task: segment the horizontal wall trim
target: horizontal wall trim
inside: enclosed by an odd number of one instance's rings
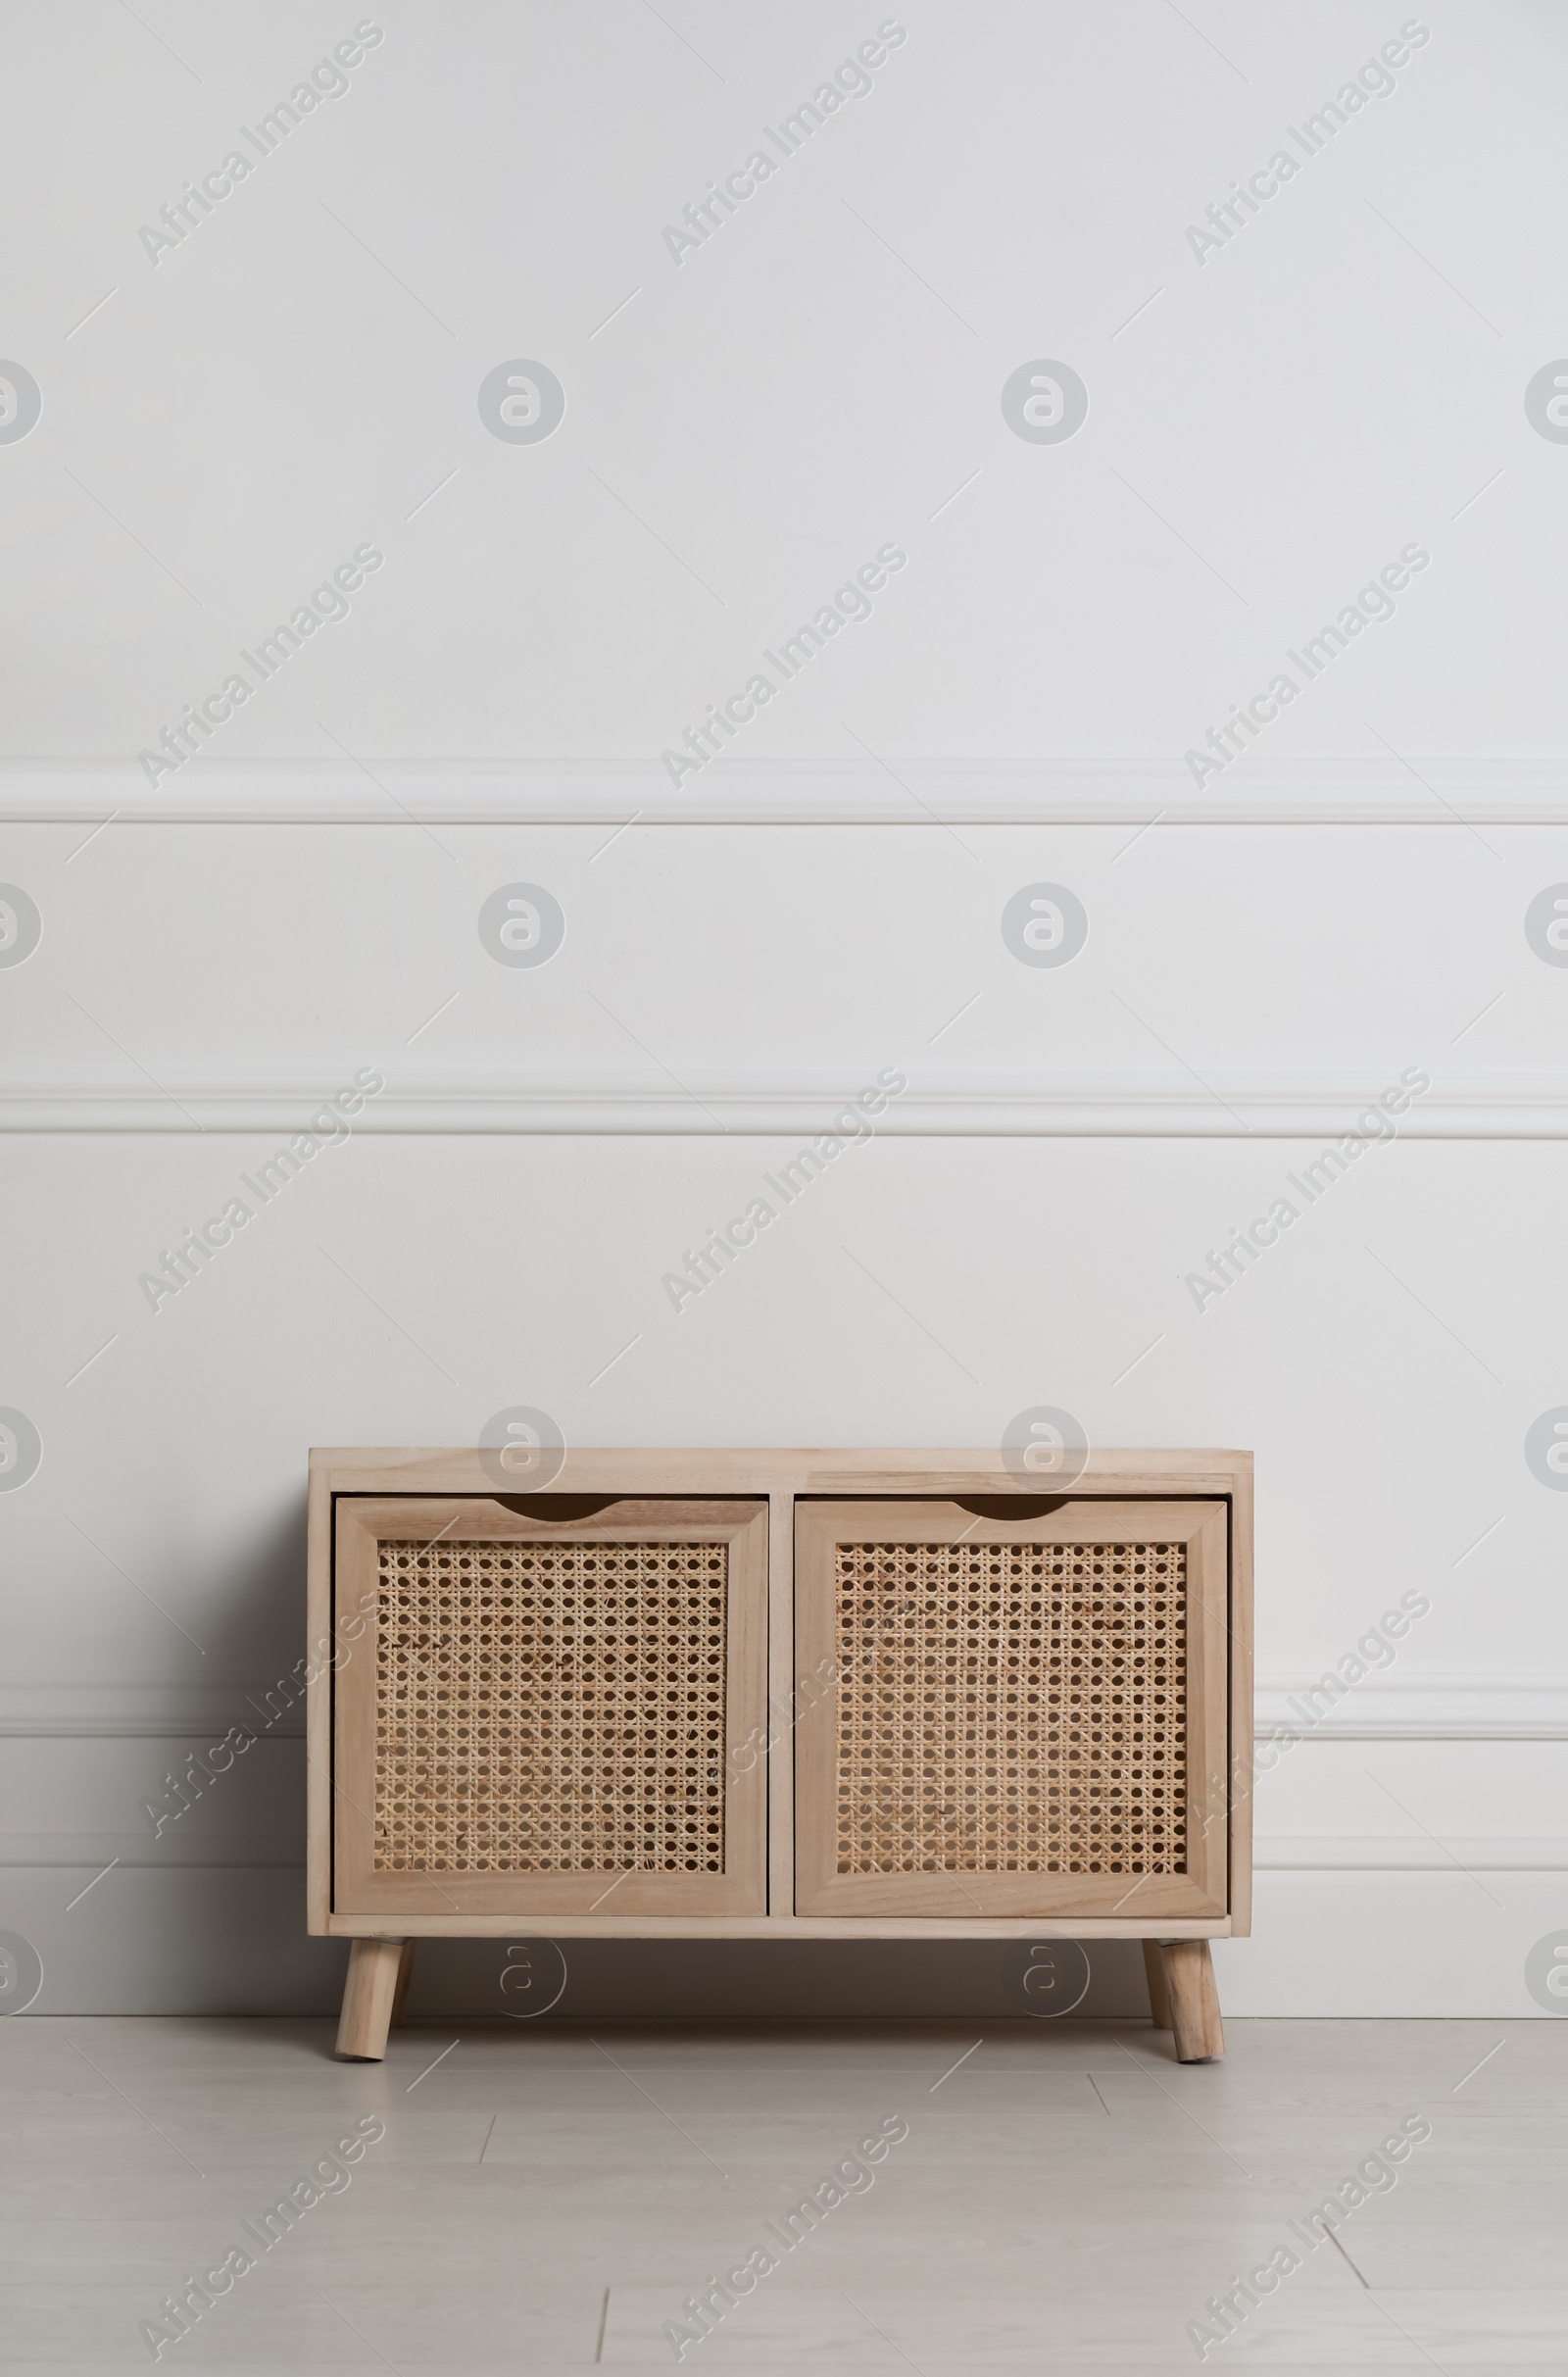
[[[293,1831],[187,1833],[178,1819],[156,1839],[150,1826],[134,1834],[86,1832],[35,1834],[0,1833],[0,1868],[85,1869],[97,1873],[142,1869],[213,1867],[277,1870],[303,1868],[306,1862],[303,1825]]]
[[[1259,1679],[1254,1695],[1254,1720],[1259,1741],[1270,1736],[1298,1741],[1461,1741],[1568,1740],[1568,1677],[1547,1674],[1532,1677],[1371,1674],[1329,1707],[1306,1697],[1324,1684],[1324,1670],[1290,1677]],[[1320,1705],[1324,1711],[1315,1722],[1308,1721]]]
[[[304,1736],[304,1692],[293,1684],[294,1707],[285,1706],[278,1678],[265,1684],[122,1684],[65,1681],[0,1683],[0,1738],[170,1740],[192,1744],[220,1741],[231,1725],[242,1722],[258,1741]],[[282,1712],[270,1722],[264,1697],[270,1690]]]
[[[907,758],[891,752],[886,758],[716,759],[675,788],[656,756],[644,759],[389,759],[367,753],[361,764],[306,758],[193,760],[152,787],[133,757],[0,760],[0,822],[318,824],[389,826],[523,824],[571,826],[742,824],[943,826],[1200,824],[1542,825],[1568,822],[1568,761],[1549,758],[1241,758],[1198,789],[1180,754],[1119,759]]]
[[[1568,1740],[1568,1676],[1382,1676],[1349,1688],[1316,1725],[1307,1725],[1293,1703],[1323,1679],[1320,1671],[1259,1680],[1254,1696],[1257,1735],[1315,1741],[1451,1741]],[[0,1688],[0,1739],[154,1739],[190,1743],[220,1740],[232,1722],[243,1720],[260,1741],[301,1737],[301,1713],[291,1710],[265,1728],[257,1703],[266,1687],[205,1687],[12,1682]]]
[[[919,1076],[874,1119],[875,1133],[887,1137],[1101,1137],[1332,1140],[1348,1131],[1396,1069],[1376,1076],[1312,1078],[1259,1071],[1205,1076],[1113,1072]],[[565,1073],[513,1077],[460,1072],[394,1079],[353,1118],[353,1130],[371,1135],[555,1135],[811,1137],[830,1131],[834,1117],[876,1072],[874,1060],[839,1078],[691,1076],[688,1087],[637,1078]],[[298,1133],[345,1073],[325,1065],[312,1074],[250,1080],[163,1074],[163,1088],[141,1079],[37,1075],[0,1085],[0,1131],[19,1133],[242,1134],[278,1137]],[[1440,1080],[1396,1120],[1404,1140],[1554,1140],[1568,1137],[1568,1076],[1458,1076]]]
[[[1568,1873],[1568,1838],[1453,1836],[1444,1841],[1406,1836],[1258,1836],[1254,1843],[1254,1870],[1277,1872],[1338,1872]],[[305,1870],[306,1858],[297,1840],[260,1846],[248,1836],[231,1836],[232,1846],[210,1839],[180,1851],[171,1836],[165,1853],[148,1854],[145,1840],[135,1853],[102,1857],[90,1836],[47,1836],[38,1855],[29,1836],[0,1837],[0,1871],[107,1872],[180,1870]]]
[[[237,1716],[211,1717],[187,1723],[174,1716],[155,1716],[148,1719],[59,1715],[47,1711],[34,1717],[11,1716],[0,1720],[0,1739],[88,1739],[160,1740],[194,1746],[204,1737],[210,1743],[220,1742],[232,1723],[244,1721],[257,1743],[305,1738],[304,1723],[283,1721],[265,1726],[254,1711]]]

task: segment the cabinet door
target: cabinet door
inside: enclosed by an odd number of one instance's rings
[[[724,1916],[765,1911],[764,1770],[740,1773],[727,1752],[765,1723],[766,1504],[760,1501],[615,1501],[593,1516],[550,1520],[484,1498],[342,1498],[336,1508],[334,1729],[334,1908],[348,1914]]]
[[[796,1505],[797,1672],[810,1685],[796,1730],[797,1912],[811,1915],[1124,1918],[1129,1924],[1223,1914],[1227,1904],[1227,1510],[1223,1502],[1079,1502],[1031,1519],[979,1516],[953,1502],[868,1500]]]

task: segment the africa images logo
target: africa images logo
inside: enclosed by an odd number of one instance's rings
[[[25,368],[14,360],[0,359],[0,443],[18,442],[29,433],[41,416],[42,398],[37,381]]]
[[[504,442],[518,444],[538,443],[549,437],[564,419],[566,399],[562,382],[548,367],[534,359],[514,358],[497,365],[480,383],[477,401],[480,420],[491,434]]]

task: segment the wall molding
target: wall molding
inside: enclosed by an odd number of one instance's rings
[[[1568,1837],[1539,1836],[1258,1835],[1254,1845],[1254,1869],[1278,1872],[1568,1872]],[[30,1869],[91,1872],[182,1869],[256,1870],[304,1870],[303,1832],[179,1834],[173,1828],[155,1847],[151,1833],[0,1834],[0,1871]]]
[[[77,1868],[96,1871],[179,1868],[304,1869],[304,1823],[293,1830],[243,1832],[185,1831],[177,1821],[159,1839],[148,1826],[137,1832],[0,1833],[0,1869],[36,1868],[61,1871]]]
[[[1361,1077],[1307,1077],[1259,1071],[1207,1076],[1120,1072],[917,1074],[874,1121],[877,1135],[887,1137],[1099,1137],[1330,1140],[1353,1129],[1356,1116],[1395,1075],[1394,1068]],[[541,1076],[468,1072],[397,1076],[354,1117],[353,1130],[371,1135],[555,1135],[811,1137],[830,1130],[833,1117],[877,1071],[870,1058],[837,1079],[761,1074],[744,1077],[692,1074],[686,1088],[659,1078],[565,1071]],[[163,1088],[144,1078],[39,1074],[0,1084],[0,1132],[289,1135],[304,1130],[310,1114],[354,1068],[342,1065],[268,1079],[162,1074]],[[1568,1137],[1568,1076],[1453,1075],[1434,1086],[1397,1119],[1403,1140],[1556,1140]]]
[[[243,1723],[258,1740],[304,1737],[304,1695],[296,1686],[294,1706],[269,1724],[263,1696],[270,1690],[278,1695],[277,1678],[254,1685],[16,1682],[0,1684],[0,1738],[87,1739],[160,1739],[191,1744],[220,1742],[232,1724]]]
[[[1297,1702],[1323,1680],[1323,1670],[1281,1678],[1259,1678],[1254,1695],[1254,1723],[1259,1740],[1268,1735],[1308,1742],[1358,1741],[1407,1742],[1568,1740],[1568,1675],[1497,1676],[1401,1675],[1389,1671],[1351,1687],[1315,1724],[1307,1723]]]
[[[900,827],[1160,824],[1502,826],[1568,823],[1568,758],[1240,758],[1199,791],[1179,755],[1090,759],[908,758],[716,759],[674,788],[658,759],[390,759],[368,753],[357,763],[307,758],[193,760],[152,788],[134,758],[0,759],[0,823],[147,823],[414,826],[516,824],[587,827],[715,824]]]
[[[1321,1681],[1322,1670],[1259,1679],[1255,1694],[1255,1725],[1259,1738],[1271,1734],[1308,1741],[1455,1741],[1568,1740],[1568,1674],[1481,1676],[1387,1673],[1352,1687],[1316,1725],[1307,1725],[1290,1701]],[[230,1724],[241,1720],[261,1739],[299,1738],[303,1732],[303,1697],[264,1731],[261,1699],[270,1686],[22,1682],[0,1685],[0,1738],[113,1739],[220,1740]]]

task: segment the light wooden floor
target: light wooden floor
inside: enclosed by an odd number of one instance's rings
[[[1432,2124],[1389,2194],[1373,2197],[1208,2357],[1210,2366],[1341,2370],[1568,2370],[1568,2023],[1230,2021],[1225,2064],[1182,2069],[1147,2025],[1067,2022],[632,2031],[520,2025],[490,2031],[402,2030],[384,2066],[334,2064],[327,2023],[19,2018],[0,2025],[1,2370],[85,2372],[153,2358],[138,2331],[170,2291],[212,2267],[363,2116],[386,2124],[344,2189],[315,2205],[234,2287],[163,2354],[163,2364],[292,2373],[348,2366],[538,2371],[674,2366],[661,2330],[689,2293],[736,2264],[884,2118],[908,2124],[907,2139],[705,2339],[686,2350],[687,2368],[921,2371],[1181,2370],[1199,2357],[1184,2330],[1212,2294],[1260,2261],[1406,2117]]]

